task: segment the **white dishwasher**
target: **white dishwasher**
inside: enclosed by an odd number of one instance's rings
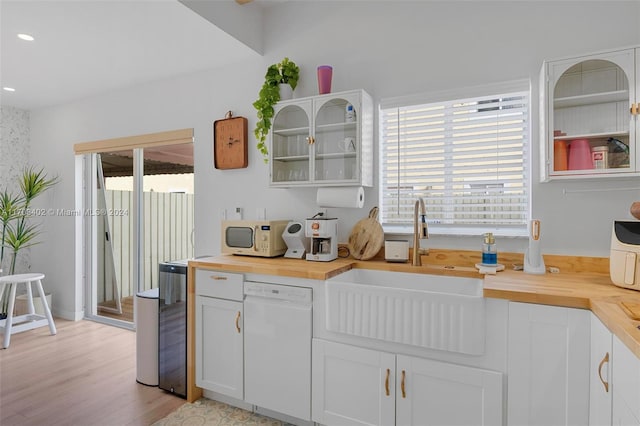
[[[311,351],[312,329],[312,289],[292,286],[245,281],[244,286],[244,323],[245,401],[254,405],[305,420],[311,420]]]

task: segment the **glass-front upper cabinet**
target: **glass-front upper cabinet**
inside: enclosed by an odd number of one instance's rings
[[[371,97],[361,89],[278,102],[275,108],[271,137],[270,162],[270,187],[315,186],[352,186],[356,185],[371,186],[373,179],[373,106]]]
[[[541,87],[543,96],[541,104],[541,146],[543,155],[541,180],[590,178],[597,177],[625,177],[638,175],[640,171],[638,153],[638,97],[636,59],[638,49],[631,48],[543,63]]]

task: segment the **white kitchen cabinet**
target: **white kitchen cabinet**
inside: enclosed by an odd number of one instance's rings
[[[243,370],[243,302],[196,295],[196,385],[204,389],[219,393],[239,399],[243,399],[243,385],[244,381]]]
[[[542,181],[554,179],[573,179],[599,177],[627,177],[640,175],[638,104],[640,98],[638,84],[638,57],[640,49],[629,48],[558,60],[544,62],[541,74],[541,159],[541,177]],[[572,168],[565,159],[571,157],[572,141],[583,139],[588,141],[587,156],[591,147],[608,146],[608,160],[602,168],[590,168],[592,163],[587,161],[587,166],[574,162]],[[574,155],[580,150],[576,142]],[[622,143],[617,145],[614,139]]]
[[[275,105],[271,131],[269,135],[270,143],[269,155],[271,187],[320,186],[373,186],[373,103],[371,97],[362,90],[348,91],[282,101]],[[352,105],[354,112],[347,117],[346,110],[348,104]]]
[[[414,357],[361,348],[345,344],[313,339],[313,420],[324,425],[452,425],[456,424],[501,425],[503,416],[503,373]]]
[[[594,426],[608,426],[612,424],[612,395],[611,368],[613,359],[612,344],[612,334],[594,314],[591,314],[591,344],[590,357],[591,357],[589,374],[590,388],[589,419],[589,425]]]
[[[613,419],[613,424],[617,426],[636,426],[640,425],[640,359],[628,348],[624,344],[617,336],[613,336],[613,353],[615,361],[612,365],[612,375],[613,385],[612,389],[613,397],[612,405]]]
[[[503,374],[499,372],[408,356],[398,355],[396,369],[396,425],[503,425]]]
[[[586,310],[523,303],[509,302],[508,344],[508,425],[583,425],[588,424],[589,412],[590,312]]]
[[[395,355],[387,353],[313,338],[312,355],[312,420],[325,425],[395,425]]]

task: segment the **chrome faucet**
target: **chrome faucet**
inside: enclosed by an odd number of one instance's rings
[[[421,254],[428,254],[428,249],[424,249],[420,248],[421,244],[420,243],[428,238],[428,226],[426,222],[426,210],[424,201],[420,196],[416,201],[414,207],[414,216],[413,218],[414,224],[413,258],[412,263],[413,266],[421,266]],[[420,214],[420,223],[418,220],[418,214]]]

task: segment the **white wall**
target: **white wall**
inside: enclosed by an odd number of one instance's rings
[[[220,208],[244,207],[245,218],[255,218],[256,208],[266,207],[269,218],[303,219],[317,212],[314,189],[268,189],[268,169],[255,148],[250,150],[248,169],[220,171],[213,168],[212,124],[229,110],[248,119],[251,132],[256,121],[252,103],[256,98],[268,65],[288,56],[301,67],[301,79],[295,95],[299,97],[317,93],[315,66],[325,63],[334,66],[333,91],[364,88],[377,100],[387,97],[529,77],[533,85],[532,107],[533,181],[538,181],[538,78],[542,60],[640,43],[638,2],[585,1],[581,2],[467,2],[410,2],[390,1],[368,2],[306,2],[290,1],[275,8],[265,17],[265,57],[166,81],[149,84],[66,105],[31,112],[32,161],[61,176],[51,208],[74,208],[74,143],[188,127],[195,128],[196,255],[219,253]],[[639,179],[604,182],[533,183],[533,215],[541,220],[543,253],[608,256],[611,220],[628,216],[630,202],[640,199],[640,193],[617,191],[563,195],[563,189],[639,187]],[[33,250],[34,269],[43,271],[54,288],[54,304],[63,316],[82,311],[81,284],[74,282],[73,266],[74,234],[73,217],[47,217],[48,241]],[[367,189],[364,210],[331,209],[329,213],[340,218],[340,241],[346,241],[350,228],[377,203],[377,188]],[[431,238],[432,247],[480,249],[480,237]],[[501,250],[522,251],[527,243],[521,239],[499,240]]]

